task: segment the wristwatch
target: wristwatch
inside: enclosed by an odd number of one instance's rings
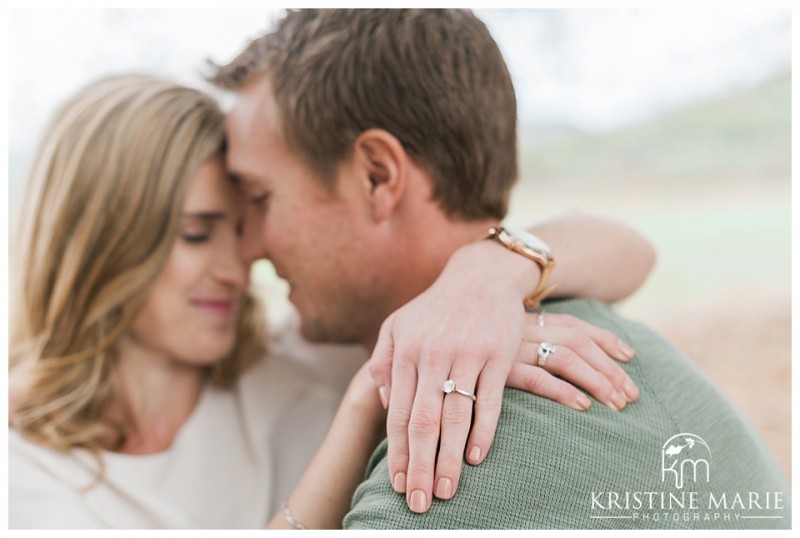
[[[548,277],[555,262],[551,255],[549,246],[543,241],[534,235],[524,231],[513,230],[500,226],[490,228],[484,238],[495,240],[510,250],[519,254],[537,263],[541,269],[541,275],[537,285],[532,294],[524,299],[523,304],[526,309],[535,308],[555,289],[555,285],[546,287]]]

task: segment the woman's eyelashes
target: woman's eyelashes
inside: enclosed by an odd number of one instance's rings
[[[185,216],[182,225],[180,235],[183,241],[190,244],[201,244],[209,241],[213,231],[215,219],[204,216]]]
[[[207,242],[210,238],[210,234],[189,234],[184,233],[181,236],[184,241],[191,244],[199,244]]]

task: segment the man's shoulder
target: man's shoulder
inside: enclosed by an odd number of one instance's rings
[[[613,332],[623,339],[638,339],[653,338],[666,342],[663,338],[650,328],[620,315],[608,304],[592,299],[575,298],[546,301],[541,308],[546,312],[553,313],[568,314]]]

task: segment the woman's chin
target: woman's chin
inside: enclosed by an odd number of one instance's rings
[[[233,342],[229,343],[214,345],[199,346],[194,349],[192,353],[188,353],[183,355],[185,357],[183,362],[190,363],[200,366],[211,366],[223,361],[230,356],[234,347]]]

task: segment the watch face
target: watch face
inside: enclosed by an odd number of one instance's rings
[[[536,250],[542,251],[549,256],[551,251],[548,245],[538,237],[523,230],[519,230],[506,228],[506,229],[511,237],[517,239],[529,247]]]

